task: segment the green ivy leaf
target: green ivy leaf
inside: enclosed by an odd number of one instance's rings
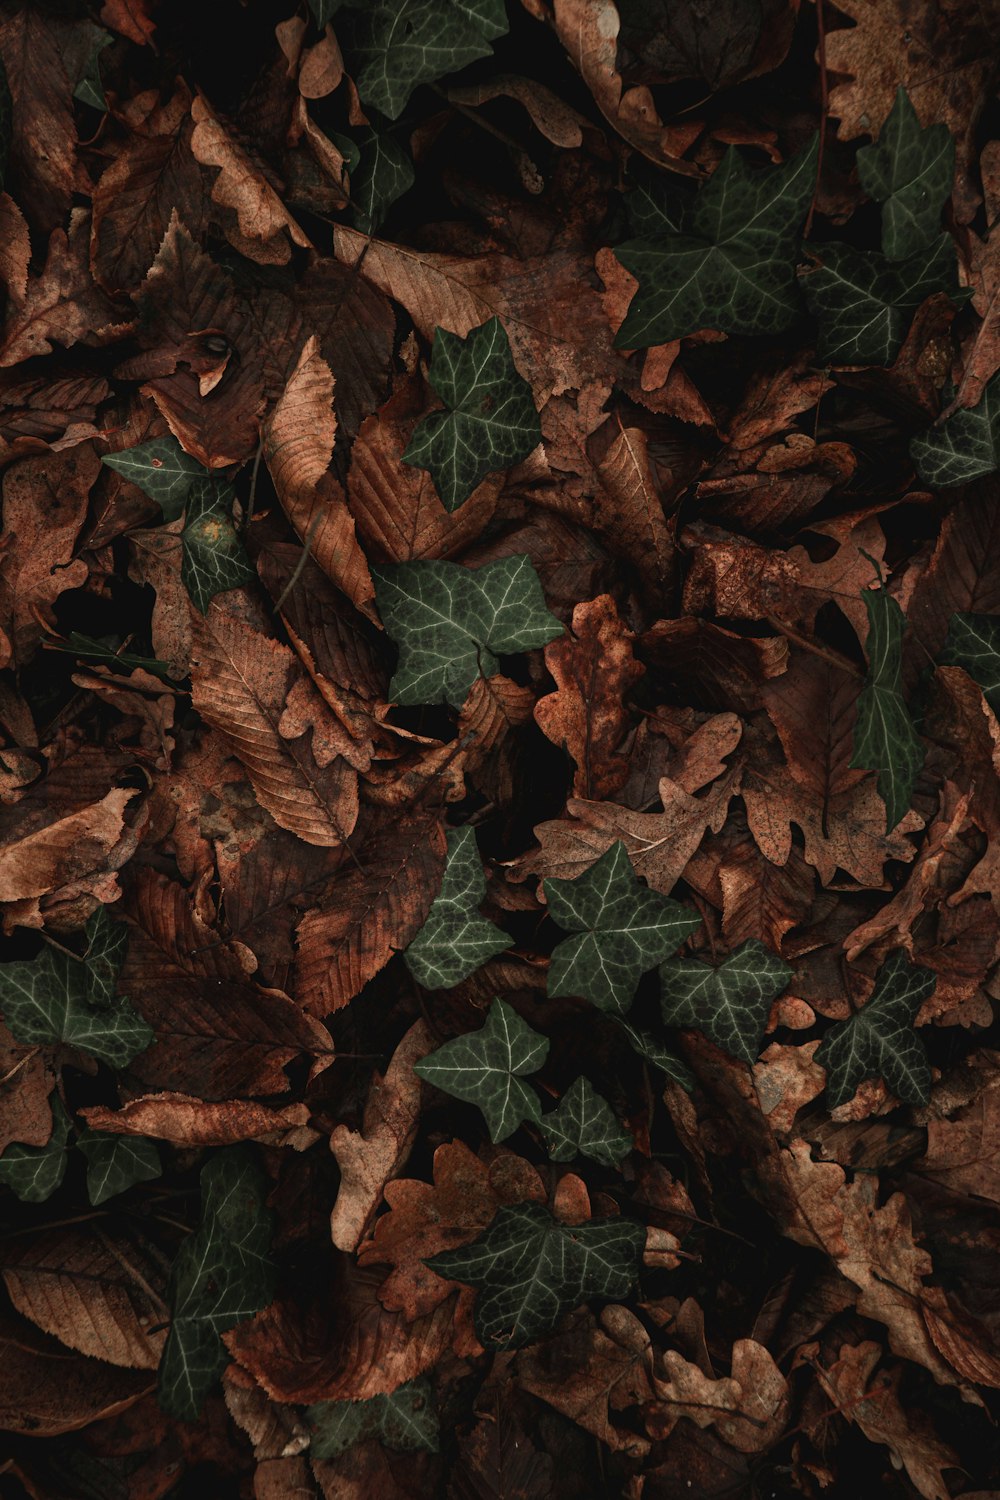
[[[272,1298],[273,1269],[269,1256],[272,1215],[264,1206],[268,1185],[247,1148],[234,1146],[213,1157],[201,1171],[202,1219],[199,1229],[182,1244],[171,1273],[168,1298],[174,1316],[159,1368],[158,1394],[161,1407],[171,1416],[195,1421],[205,1398],[224,1369],[229,1357],[220,1335],[265,1308]]]
[[[701,920],[677,902],[649,889],[636,878],[625,844],[619,839],[590,867],[576,878],[549,878],[542,882],[551,918],[561,927],[577,935],[560,942],[553,951],[548,976],[548,993],[553,996],[572,995],[588,999],[602,1010],[623,1013],[629,1009],[642,974],[676,951],[685,938],[698,928]]]
[[[987,701],[995,712],[1000,713],[1000,615],[956,613],[950,619],[946,641],[939,658],[940,664],[961,666],[982,689]]]
[[[875,144],[861,148],[857,154],[858,175],[865,192],[882,206],[882,250],[893,261],[905,260],[939,234],[942,207],[951,193],[955,164],[955,143],[947,126],[941,122],[922,128],[905,89],[900,86],[891,112]]]
[[[930,1096],[931,1072],[923,1045],[912,1024],[924,1001],[933,993],[937,981],[933,971],[910,964],[903,949],[896,950],[880,968],[872,994],[862,1009],[831,1029],[817,1050],[815,1059],[827,1070],[826,1095],[831,1108],[849,1101],[862,1081],[880,1076],[899,1099],[912,1104],[926,1104]]]
[[[924,758],[924,748],[910,718],[902,693],[902,639],[906,621],[900,606],[885,589],[867,589],[862,591],[870,626],[867,646],[868,670],[859,699],[851,767],[878,771],[878,791],[886,805],[887,833],[892,831],[911,805],[912,791]]]
[[[87,943],[85,962],[86,1000],[95,1009],[106,1009],[115,1003],[117,978],[123,962],[128,942],[128,930],[124,923],[114,921],[106,905],[100,905],[86,924],[84,930]]]
[[[540,1127],[551,1159],[558,1162],[571,1161],[581,1154],[604,1165],[617,1166],[633,1146],[632,1137],[616,1117],[605,1099],[594,1090],[587,1078],[581,1074],[564,1094],[556,1110],[542,1117]]]
[[[496,925],[478,914],[477,909],[486,894],[486,881],[479,858],[474,829],[467,826],[447,833],[448,852],[441,888],[421,929],[404,954],[405,962],[418,983],[428,989],[445,989],[456,985],[492,957],[512,946],[511,939]]]
[[[402,112],[412,92],[419,84],[433,81],[491,53],[489,42],[506,34],[509,28],[504,0],[390,0],[370,0],[366,5],[351,4],[350,27],[345,27],[344,38],[361,101],[395,120]]]
[[[138,1016],[126,998],[116,997],[96,1008],[87,1001],[88,980],[85,964],[47,946],[35,959],[0,965],[0,1006],[9,1029],[18,1040],[29,1044],[52,1045],[64,1042],[119,1070],[125,1067],[156,1038],[151,1028]]]
[[[57,1093],[50,1096],[53,1124],[50,1140],[43,1146],[9,1144],[0,1159],[0,1182],[9,1186],[22,1201],[33,1203],[44,1202],[58,1189],[64,1177],[68,1160],[67,1144],[71,1126],[70,1120]]]
[[[689,1092],[693,1090],[695,1082],[694,1076],[681,1059],[655,1038],[647,1032],[636,1028],[623,1018],[619,1017],[618,1022],[626,1034],[630,1043],[636,1052],[653,1066],[659,1069],[672,1081],[677,1083]]]
[[[542,1116],[536,1093],[520,1081],[520,1075],[533,1073],[543,1065],[549,1050],[549,1039],[534,1031],[503,999],[494,998],[485,1024],[480,1030],[457,1037],[413,1065],[418,1076],[452,1096],[477,1105],[485,1118],[494,1144],[504,1140],[526,1120],[537,1124]]]
[[[820,327],[818,358],[831,363],[888,366],[900,350],[916,308],[935,291],[946,291],[955,303],[966,299],[958,289],[954,246],[948,234],[940,234],[933,242],[921,248],[905,261],[897,264],[876,253],[865,253],[843,244],[826,244],[821,248],[822,264],[800,276],[806,300]]]
[[[370,128],[363,128],[356,133],[360,156],[357,165],[349,169],[353,224],[365,234],[375,233],[391,206],[414,185],[415,175],[412,161],[396,140],[389,134]]]
[[[64,641],[47,640],[45,644],[50,649],[62,651],[80,658],[96,660],[116,671],[127,672],[139,668],[160,676],[170,676],[169,664],[160,660],[118,650],[110,643],[118,638],[112,636],[102,640],[72,630]]]
[[[911,440],[909,452],[921,479],[927,483],[943,488],[962,484],[995,471],[1000,467],[1000,376],[995,376],[987,385],[976,407],[959,409],[944,423]]]
[[[400,659],[389,689],[393,700],[400,704],[448,703],[459,708],[478,676],[491,677],[499,668],[497,653],[515,653],[541,646],[563,633],[563,627],[546,607],[539,580],[528,557],[519,553],[473,569],[443,561],[422,560],[372,568],[377,603],[385,628],[400,648]]]
[[[207,474],[194,480],[189,490],[185,512],[185,524],[181,534],[182,552],[181,580],[195,608],[204,615],[215,595],[254,582],[257,576],[233,524],[231,511],[233,490],[230,485],[214,476]]]
[[[496,315],[463,338],[440,327],[436,328],[428,379],[448,410],[431,414],[418,424],[402,457],[405,462],[428,470],[446,510],[453,513],[473,492],[488,474],[505,469],[528,456],[541,440],[541,425],[529,383],[517,371],[504,325]]]
[[[308,1407],[305,1414],[306,1423],[313,1431],[309,1450],[313,1459],[321,1460],[336,1459],[351,1446],[366,1439],[374,1439],[384,1446],[397,1451],[425,1450],[435,1452],[439,1451],[439,1423],[429,1378],[421,1377],[401,1385],[389,1395],[378,1395],[367,1400],[322,1402]]]
[[[87,1130],[76,1142],[87,1161],[87,1187],[90,1204],[95,1207],[123,1192],[136,1183],[156,1179],[162,1175],[162,1168],[158,1149],[154,1141],[142,1136],[127,1136]]]
[[[642,1226],[628,1219],[611,1219],[572,1228],[558,1222],[541,1205],[527,1203],[501,1208],[482,1235],[469,1245],[431,1257],[424,1263],[439,1275],[478,1288],[474,1318],[477,1335],[484,1345],[521,1347],[548,1333],[564,1312],[595,1296],[619,1300],[629,1294],[635,1284],[646,1235]]]
[[[672,1026],[693,1027],[735,1057],[752,1064],[757,1058],[772,1002],[786,988],[794,970],[757,940],[748,940],[715,968],[695,958],[674,958],[661,965],[661,1005],[664,1022]]]
[[[86,26],[89,37],[89,44],[86,54],[81,57],[79,71],[73,92],[75,98],[103,112],[108,108],[100,73],[100,53],[115,40],[105,29],[88,22]]]
[[[778,333],[788,326],[800,309],[795,273],[799,228],[815,188],[818,136],[807,149],[781,167],[751,170],[737,150],[731,146],[712,176],[680,215],[680,233],[629,241],[615,249],[617,259],[640,283],[615,341],[617,347],[641,348],[671,341],[704,328],[749,335]]]
[[[165,520],[172,521],[180,517],[193,482],[200,476],[205,477],[208,471],[181,447],[176,438],[169,436],[156,438],[117,453],[104,455],[101,462],[135,484],[151,499],[160,505]]]

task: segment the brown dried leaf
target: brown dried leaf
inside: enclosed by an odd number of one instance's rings
[[[656,1440],[668,1437],[679,1420],[684,1416],[701,1428],[713,1426],[723,1440],[742,1453],[766,1452],[781,1432],[787,1419],[789,1399],[787,1384],[766,1347],[746,1337],[733,1343],[730,1375],[716,1379],[705,1375],[697,1365],[670,1348],[659,1357],[665,1374],[661,1377],[654,1371],[653,1384],[656,1399],[643,1409],[647,1430]]]
[[[23,1433],[34,1438],[52,1437],[88,1426],[123,1411],[154,1387],[148,1372],[125,1370],[69,1351],[13,1313],[0,1315],[0,1352],[6,1377],[0,1384],[0,1430]]]
[[[166,1092],[134,1098],[117,1110],[101,1106],[90,1106],[79,1110],[92,1129],[115,1134],[148,1136],[185,1147],[226,1146],[245,1141],[257,1141],[275,1146],[290,1145],[302,1150],[317,1139],[315,1131],[302,1130],[309,1118],[309,1109],[303,1104],[294,1104],[278,1110],[245,1099],[210,1102],[182,1093]]]

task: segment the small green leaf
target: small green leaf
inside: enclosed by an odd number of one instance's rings
[[[1000,376],[995,376],[985,388],[979,403],[974,407],[957,410],[946,422],[911,440],[909,452],[921,479],[942,488],[958,485],[996,471],[1000,464]]]
[[[947,126],[941,122],[922,128],[905,89],[900,85],[892,111],[880,132],[877,143],[861,148],[857,154],[858,175],[865,192],[882,206],[882,250],[893,261],[905,260],[939,234],[942,209],[951,192],[955,165],[955,143]]]
[[[932,293],[945,290],[956,303],[965,300],[957,285],[955,248],[948,234],[940,234],[933,242],[917,250],[908,260],[897,264],[876,253],[865,253],[843,244],[828,244],[821,247],[822,265],[801,275],[806,300],[820,327],[818,359],[840,364],[889,366],[900,351],[915,310]]]
[[[232,487],[210,474],[192,481],[185,509],[185,525],[181,534],[182,552],[181,580],[195,608],[203,615],[217,594],[246,585],[256,580],[256,572],[250,563],[232,520]]]
[[[433,81],[491,53],[489,42],[508,33],[508,21],[504,0],[390,0],[370,0],[363,5],[353,0],[344,29],[344,40],[352,72],[363,103],[396,120],[402,112],[413,90],[420,84]]]
[[[549,878],[542,882],[551,918],[561,927],[578,935],[565,939],[553,949],[548,978],[548,993],[553,996],[574,995],[586,998],[603,1010],[623,1013],[629,1009],[642,974],[673,953],[700,924],[700,919],[675,901],[649,889],[636,878],[625,844],[619,839],[585,872],[574,878]]]
[[[128,930],[124,923],[115,921],[106,906],[100,905],[85,925],[87,947],[85,956],[86,974],[86,996],[88,1003],[96,1009],[106,1009],[114,1004],[118,974],[123,963],[128,941]]]
[[[547,609],[538,577],[528,557],[518,553],[474,569],[444,561],[422,560],[372,568],[377,604],[386,629],[401,651],[398,666],[389,688],[393,700],[402,705],[446,702],[460,708],[477,677],[494,675],[500,669],[496,653],[515,653],[542,646],[564,632],[561,624]]]
[[[202,1218],[200,1228],[183,1243],[172,1269],[168,1297],[174,1315],[160,1365],[158,1391],[160,1405],[168,1415],[187,1420],[196,1420],[206,1397],[229,1360],[220,1335],[265,1308],[272,1298],[273,1267],[269,1257],[272,1216],[264,1205],[268,1185],[248,1149],[233,1146],[213,1157],[201,1170]]]
[[[136,1183],[156,1179],[163,1174],[158,1148],[153,1140],[140,1136],[126,1136],[88,1130],[79,1137],[77,1145],[87,1159],[87,1187],[90,1204],[95,1207],[123,1192]]]
[[[50,649],[59,650],[83,659],[95,659],[113,670],[124,672],[139,668],[161,676],[170,676],[170,667],[168,663],[156,659],[116,650],[112,642],[116,640],[115,636],[99,639],[72,630],[64,641],[48,640],[44,644]]]
[[[53,1092],[50,1098],[53,1122],[52,1134],[47,1144],[41,1147],[18,1144],[9,1144],[0,1159],[0,1182],[9,1186],[22,1201],[34,1203],[45,1202],[57,1189],[63,1180],[68,1160],[67,1144],[71,1126],[70,1120],[57,1093]]]
[[[441,888],[422,927],[404,954],[405,962],[418,983],[428,989],[445,989],[456,985],[492,957],[511,947],[511,939],[496,925],[479,915],[477,909],[486,894],[486,881],[479,858],[474,829],[466,827],[448,832],[448,852]]]
[[[878,771],[878,791],[886,805],[887,833],[892,831],[911,805],[913,788],[923,763],[924,748],[909,716],[902,692],[902,641],[906,620],[900,606],[885,589],[867,589],[862,592],[870,624],[867,646],[868,671],[859,699],[851,767]]]
[[[452,1096],[477,1105],[484,1116],[495,1144],[510,1136],[525,1120],[537,1124],[542,1116],[536,1093],[520,1081],[520,1075],[533,1073],[543,1065],[549,1050],[549,1039],[534,1031],[503,999],[494,998],[485,1024],[480,1030],[457,1037],[413,1065],[418,1076]]]
[[[439,1451],[439,1423],[429,1378],[421,1377],[401,1385],[389,1395],[378,1395],[367,1400],[322,1402],[308,1407],[305,1414],[306,1423],[312,1430],[310,1452],[313,1459],[326,1460],[337,1458],[351,1446],[366,1439],[374,1439],[384,1446],[397,1451],[425,1450],[435,1452]]]
[[[903,949],[897,949],[880,968],[872,994],[861,1010],[832,1028],[816,1051],[816,1061],[825,1068],[827,1101],[834,1108],[850,1100],[861,1082],[880,1076],[899,1099],[912,1104],[926,1104],[930,1096],[931,1071],[922,1043],[912,1024],[924,1001],[933,993],[937,981],[933,971],[910,964]]]
[[[82,23],[87,27],[89,34],[89,46],[87,52],[80,60],[80,68],[73,92],[73,97],[105,113],[108,108],[100,73],[100,54],[105,48],[113,43],[114,37],[108,32],[92,23]]]
[[[623,1018],[619,1017],[618,1022],[626,1034],[630,1043],[636,1052],[652,1065],[661,1071],[672,1081],[677,1083],[689,1092],[693,1090],[695,1082],[694,1076],[681,1059],[650,1034],[634,1027]]]
[[[615,341],[617,347],[640,348],[668,342],[705,328],[750,335],[778,333],[789,325],[800,309],[795,273],[799,229],[815,188],[818,136],[807,149],[781,167],[751,170],[737,150],[731,146],[707,183],[680,215],[679,233],[632,240],[615,249],[616,258],[640,283]]]
[[[532,1202],[501,1208],[482,1235],[468,1246],[438,1254],[424,1263],[442,1277],[463,1282],[479,1289],[473,1321],[482,1344],[522,1347],[549,1332],[564,1312],[595,1296],[620,1300],[634,1288],[646,1234],[642,1225],[626,1219],[609,1219],[572,1228],[556,1221],[546,1209]]]
[[[693,1027],[735,1057],[752,1064],[758,1056],[772,1002],[785,989],[794,971],[760,942],[749,939],[715,968],[695,958],[674,958],[661,965],[661,1005],[664,1022],[672,1026]]]
[[[556,1110],[542,1117],[540,1126],[551,1160],[561,1162],[570,1161],[580,1154],[607,1166],[617,1166],[632,1148],[633,1142],[629,1133],[618,1120],[605,1099],[594,1090],[587,1078],[581,1074],[564,1094]]]
[[[208,471],[184,450],[173,436],[156,438],[117,453],[105,455],[101,462],[135,484],[151,499],[160,505],[165,520],[172,521],[179,518],[194,480],[200,476],[206,476]]]
[[[371,234],[376,232],[391,206],[414,185],[415,175],[412,161],[396,140],[387,133],[363,127],[357,133],[357,147],[361,148],[358,164],[349,167],[353,224],[364,233]]]
[[[138,1016],[125,996],[111,999],[96,1009],[87,999],[88,980],[85,964],[47,946],[35,959],[0,965],[0,1005],[7,1025],[17,1039],[29,1044],[54,1045],[65,1041],[117,1070],[125,1067],[156,1038],[151,1028]]]
[[[946,641],[938,660],[941,664],[961,666],[982,689],[987,701],[995,712],[1000,712],[1000,615],[955,613],[950,619]]]
[[[463,338],[440,327],[436,331],[429,371],[429,381],[448,409],[425,417],[417,426],[403,456],[404,462],[429,470],[445,509],[455,512],[489,473],[503,470],[528,456],[541,440],[541,426],[530,386],[516,369],[504,325],[496,315]]]

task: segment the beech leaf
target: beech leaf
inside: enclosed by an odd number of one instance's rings
[[[625,844],[619,839],[586,870],[574,879],[549,878],[542,882],[550,914],[560,927],[577,935],[565,939],[553,949],[548,978],[549,995],[577,995],[590,1000],[602,1010],[624,1013],[630,1008],[641,975],[675,952],[685,938],[698,928],[701,919],[675,901],[649,889],[636,878]]]
[[[508,32],[508,20],[503,0],[375,0],[362,6],[352,3],[344,35],[358,91],[364,103],[396,120],[402,112],[414,88],[457,70],[491,52],[488,43]]]
[[[931,1074],[924,1047],[912,1025],[917,1013],[936,988],[937,978],[931,970],[910,964],[903,949],[896,950],[880,968],[873,991],[862,1008],[830,1030],[816,1051],[816,1062],[825,1067],[827,1100],[832,1108],[847,1102],[865,1079],[881,1077],[900,1099],[911,1104],[926,1104],[930,1096]]]
[[[946,124],[936,122],[923,129],[904,87],[900,84],[892,111],[880,130],[877,142],[860,149],[857,155],[858,176],[865,191],[882,206],[882,250],[893,261],[904,260],[939,235],[941,210],[950,193],[955,169],[955,141]]]
[[[546,607],[539,580],[527,555],[512,555],[473,569],[443,561],[412,561],[372,569],[378,607],[387,630],[400,649],[400,660],[390,686],[391,697],[400,704],[447,703],[460,708],[477,677],[492,677],[499,669],[498,653],[516,653],[542,646],[562,633],[563,627]]]
[[[207,476],[203,465],[185,451],[175,437],[167,436],[149,440],[132,448],[104,456],[101,462],[136,485],[151,499],[160,505],[165,520],[172,521],[180,517],[192,485],[199,476]]]
[[[537,1124],[542,1116],[537,1095],[521,1081],[521,1076],[535,1072],[543,1065],[549,1051],[549,1040],[532,1029],[509,1004],[498,997],[493,1000],[484,1026],[480,1030],[454,1038],[414,1065],[417,1076],[455,1097],[477,1105],[485,1117],[493,1142],[498,1143],[513,1133],[525,1121]]]
[[[161,1176],[162,1168],[158,1149],[154,1141],[142,1136],[130,1136],[87,1130],[79,1138],[77,1145],[87,1159],[87,1189],[91,1205],[96,1207],[139,1182],[153,1180]]]
[[[612,1299],[626,1296],[634,1286],[646,1235],[642,1225],[620,1218],[570,1227],[555,1220],[546,1208],[532,1202],[502,1207],[483,1233],[468,1246],[434,1255],[424,1263],[439,1275],[476,1287],[475,1327],[482,1344],[520,1348],[549,1332],[565,1312],[596,1296]]]
[[[62,1042],[75,1047],[114,1068],[124,1068],[155,1039],[152,1029],[141,1020],[126,997],[102,999],[99,1008],[88,1000],[88,976],[85,964],[48,946],[34,959],[0,965],[0,1007],[10,1031],[21,1041],[41,1045],[56,1045]]]
[[[863,594],[870,625],[867,643],[868,671],[859,699],[851,767],[878,771],[878,791],[886,806],[886,832],[892,832],[911,805],[913,788],[924,759],[923,745],[913,726],[902,692],[902,640],[906,621],[898,602],[884,589],[866,589]]]
[[[334,1459],[358,1442],[372,1439],[395,1451],[425,1450],[437,1453],[439,1446],[439,1422],[430,1382],[425,1376],[405,1383],[388,1395],[377,1395],[366,1400],[321,1402],[307,1407],[305,1420],[312,1432],[310,1451],[314,1459]]]
[[[418,983],[429,989],[452,988],[492,957],[511,946],[511,939],[499,927],[478,914],[477,908],[486,895],[486,881],[479,858],[474,829],[467,826],[447,833],[448,853],[441,887],[420,930],[405,952],[405,962]]]
[[[58,1189],[63,1179],[68,1161],[67,1143],[72,1124],[58,1095],[55,1091],[51,1096],[52,1132],[48,1142],[41,1146],[32,1146],[15,1143],[8,1145],[0,1158],[0,1182],[9,1186],[22,1201],[33,1203],[44,1202]]]
[[[560,1162],[569,1161],[581,1154],[604,1165],[617,1166],[632,1147],[632,1138],[616,1117],[605,1099],[595,1091],[587,1078],[582,1075],[576,1079],[563,1096],[556,1110],[543,1116],[539,1123],[551,1160]]]
[[[404,461],[429,471],[446,510],[455,511],[490,473],[502,470],[527,457],[541,440],[541,424],[529,383],[517,371],[504,325],[496,315],[463,338],[440,327],[436,329],[428,377],[429,382],[448,410],[431,414],[419,423],[403,456]]]
[[[757,1058],[773,1000],[786,988],[793,971],[787,964],[758,941],[751,938],[714,968],[696,958],[673,958],[660,966],[662,1018],[668,1025],[695,1028],[733,1056],[752,1064]]]

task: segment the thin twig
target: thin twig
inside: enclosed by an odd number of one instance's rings
[[[322,511],[318,511],[310,526],[304,541],[302,554],[298,560],[294,569],[272,609],[275,613],[279,612],[289,594],[299,580],[311,553],[312,543],[323,516]]]

